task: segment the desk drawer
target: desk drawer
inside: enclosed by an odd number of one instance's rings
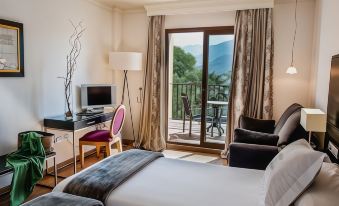
[[[98,116],[98,117],[87,119],[81,121],[75,122],[74,129],[74,130],[78,130],[84,128],[92,126],[96,124],[102,123],[107,121],[111,119],[104,116]]]

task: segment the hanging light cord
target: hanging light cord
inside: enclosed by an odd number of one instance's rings
[[[295,3],[295,16],[294,14],[295,25],[294,36],[293,40],[292,53],[292,57],[291,66],[294,66],[294,53],[295,43],[297,31],[298,24],[297,21],[297,14],[298,0],[296,0]]]

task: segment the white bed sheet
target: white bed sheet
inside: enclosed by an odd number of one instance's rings
[[[166,158],[159,158],[140,171],[113,191],[108,197],[105,205],[110,206],[217,206],[221,205],[226,206],[254,206],[259,205],[259,201],[260,193],[264,171],[227,167],[215,165],[198,163]],[[63,181],[55,187],[54,191],[62,191],[67,182],[75,176],[71,176]]]

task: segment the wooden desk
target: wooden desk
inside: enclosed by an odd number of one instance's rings
[[[72,119],[66,119],[64,115],[56,116],[52,117],[48,117],[44,119],[44,128],[46,132],[50,129],[56,130],[67,131],[72,133],[73,145],[73,157],[74,175],[76,172],[76,164],[75,141],[75,132],[78,130],[82,129],[98,124],[106,122],[113,119],[114,112],[109,112],[107,113],[103,113],[97,114],[90,116],[78,116],[74,115]]]

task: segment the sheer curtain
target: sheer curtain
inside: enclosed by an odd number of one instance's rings
[[[148,42],[147,61],[144,76],[144,92],[142,104],[142,108],[139,129],[139,134],[135,144],[136,147],[154,151],[160,151],[166,148],[165,129],[165,113],[167,104],[165,100],[165,93],[166,89],[165,80],[165,61],[164,48],[165,44],[164,37],[164,24],[165,16],[151,16],[149,19]]]
[[[243,114],[250,117],[255,118],[271,119],[273,112],[273,87],[272,83],[273,73],[273,50],[274,46],[273,31],[273,13],[272,9],[255,9],[247,10],[237,11],[236,15],[235,30],[235,41],[233,62],[232,79],[231,89],[229,99],[228,113],[226,147],[222,154],[225,158],[228,146],[233,140],[233,133],[235,128],[238,127],[239,116]]]

